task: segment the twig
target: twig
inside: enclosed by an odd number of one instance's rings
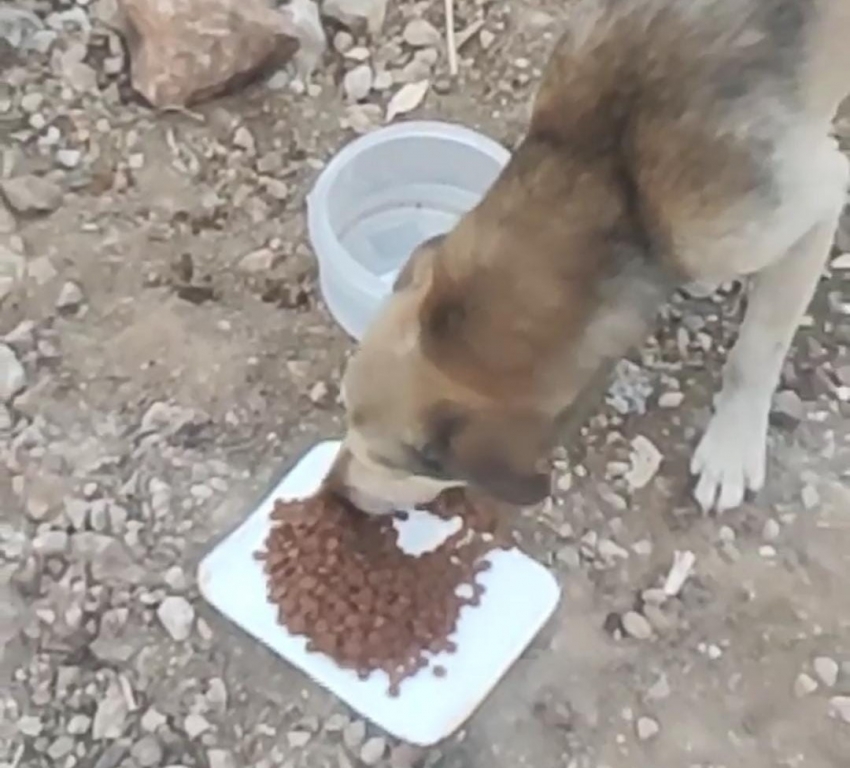
[[[454,77],[458,74],[458,68],[457,49],[455,35],[454,0],[445,0],[445,9],[446,41],[449,71],[451,76]]]

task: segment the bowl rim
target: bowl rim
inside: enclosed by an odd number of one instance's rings
[[[306,197],[308,234],[320,271],[328,259],[323,259],[316,241],[330,237],[337,253],[342,255],[340,261],[348,283],[360,294],[376,295],[384,285],[380,277],[373,274],[355,259],[337,238],[329,221],[326,205],[321,204],[327,197],[340,172],[357,154],[396,138],[434,138],[457,141],[490,157],[504,167],[511,157],[511,152],[499,142],[469,127],[452,122],[429,120],[412,120],[386,126],[353,139],[334,155],[322,170]]]

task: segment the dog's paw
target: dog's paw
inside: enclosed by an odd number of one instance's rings
[[[767,427],[768,423],[766,415],[762,417],[758,407],[736,407],[730,401],[716,411],[692,458],[691,472],[698,476],[694,493],[695,498],[704,511],[722,511],[739,506],[744,500],[747,491],[757,492],[763,487],[765,478]]]

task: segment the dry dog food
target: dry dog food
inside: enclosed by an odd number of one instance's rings
[[[514,545],[498,528],[496,512],[492,506],[470,503],[465,493],[456,490],[440,496],[429,510],[443,518],[461,517],[462,527],[433,551],[414,557],[403,552],[397,544],[398,534],[390,517],[367,516],[326,490],[309,499],[275,503],[272,528],[263,551],[256,553],[268,576],[268,600],[278,607],[278,619],[291,633],[308,637],[308,650],[325,653],[343,667],[354,669],[363,680],[376,670],[384,670],[390,678],[390,695],[398,695],[402,681],[428,665],[426,653],[452,652],[456,649],[449,637],[454,632],[462,606],[478,604],[484,590],[475,577],[490,566],[484,555],[494,548]],[[432,671],[437,676],[444,676],[445,668],[437,666]]]

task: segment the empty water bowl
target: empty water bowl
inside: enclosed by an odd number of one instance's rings
[[[308,225],[311,242],[318,258],[321,291],[331,313],[346,332],[359,340],[391,291],[394,279],[414,249],[426,239],[450,230],[462,215],[475,206],[497,177],[511,155],[502,145],[465,127],[440,122],[416,121],[386,127],[352,141],[325,167],[308,197]]]

